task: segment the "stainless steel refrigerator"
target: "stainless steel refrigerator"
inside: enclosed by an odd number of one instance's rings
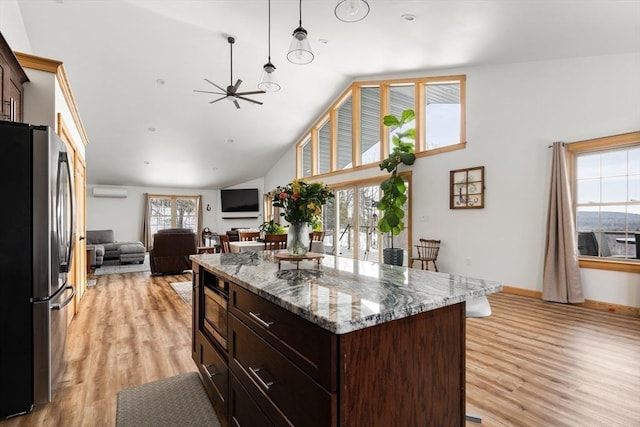
[[[52,390],[63,371],[67,321],[65,306],[74,300],[75,289],[67,280],[72,258],[74,235],[74,206],[71,169],[64,144],[49,127],[0,121],[0,178],[3,199],[0,203],[0,223],[5,228],[0,233],[0,343],[0,419],[28,412],[35,406],[51,401]]]

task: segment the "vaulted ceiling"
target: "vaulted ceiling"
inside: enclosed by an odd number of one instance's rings
[[[309,65],[296,65],[287,61],[286,55],[294,28],[298,26],[298,0],[272,0],[271,57],[282,89],[278,92],[251,96],[264,102],[262,106],[240,101],[240,110],[227,100],[210,104],[216,96],[193,91],[213,89],[205,78],[223,87],[230,83],[230,69],[228,35],[236,37],[233,55],[233,79],[243,79],[241,91],[255,90],[267,57],[267,0],[17,0],[34,55],[63,61],[90,142],[86,149],[88,184],[197,188],[220,188],[263,176],[353,80],[390,75],[434,75],[440,70],[457,69],[464,71],[466,67],[560,58],[640,52],[640,2],[619,0],[514,0],[440,1],[370,0],[371,12],[362,22],[344,23],[335,19],[333,0],[307,0],[302,2],[302,25],[307,29],[315,58]],[[414,15],[414,21],[406,21],[402,15]]]

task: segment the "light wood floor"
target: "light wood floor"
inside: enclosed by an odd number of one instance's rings
[[[640,427],[640,319],[575,307],[548,303],[533,298],[504,294],[490,296],[493,313],[489,318],[467,319],[467,412],[482,415],[482,426],[604,426]],[[191,355],[191,310],[171,288],[168,283],[190,280],[190,275],[151,277],[146,273],[99,276],[97,286],[90,288],[82,301],[80,311],[70,326],[66,359],[68,368],[51,404],[35,409],[31,414],[0,422],[0,427],[17,426],[115,426],[116,393],[124,388],[195,370]],[[467,427],[481,425],[467,422]]]

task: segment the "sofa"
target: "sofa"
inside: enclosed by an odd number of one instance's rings
[[[153,246],[149,254],[151,273],[155,275],[168,274],[177,274],[181,273],[185,270],[191,270],[192,266],[189,256],[197,253],[197,235],[191,229],[173,228],[158,231],[153,237]]]
[[[110,230],[86,230],[86,241],[87,249],[90,249],[90,265],[94,267],[99,267],[107,260],[117,260],[121,263],[135,263],[133,262],[143,263],[146,251],[144,245],[139,241],[135,241],[117,242],[114,237],[114,231]]]

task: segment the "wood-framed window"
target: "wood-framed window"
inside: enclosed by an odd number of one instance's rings
[[[198,213],[200,196],[164,195],[149,195],[148,199],[149,207],[149,227],[152,236],[158,231],[163,229],[174,228],[185,228],[190,229],[197,233],[199,225],[198,222]]]
[[[640,272],[640,256],[638,252],[640,235],[640,131],[567,144],[571,175],[580,263],[580,267],[625,271]]]
[[[393,132],[383,126],[383,117],[388,114],[400,115],[404,109],[413,109],[416,113],[416,120],[406,126],[416,127],[416,156],[420,157],[466,148],[465,116],[466,75],[432,77],[358,82],[351,84],[320,117],[296,144],[296,168],[298,177],[313,177],[337,174],[363,168],[374,168],[389,153]]]

